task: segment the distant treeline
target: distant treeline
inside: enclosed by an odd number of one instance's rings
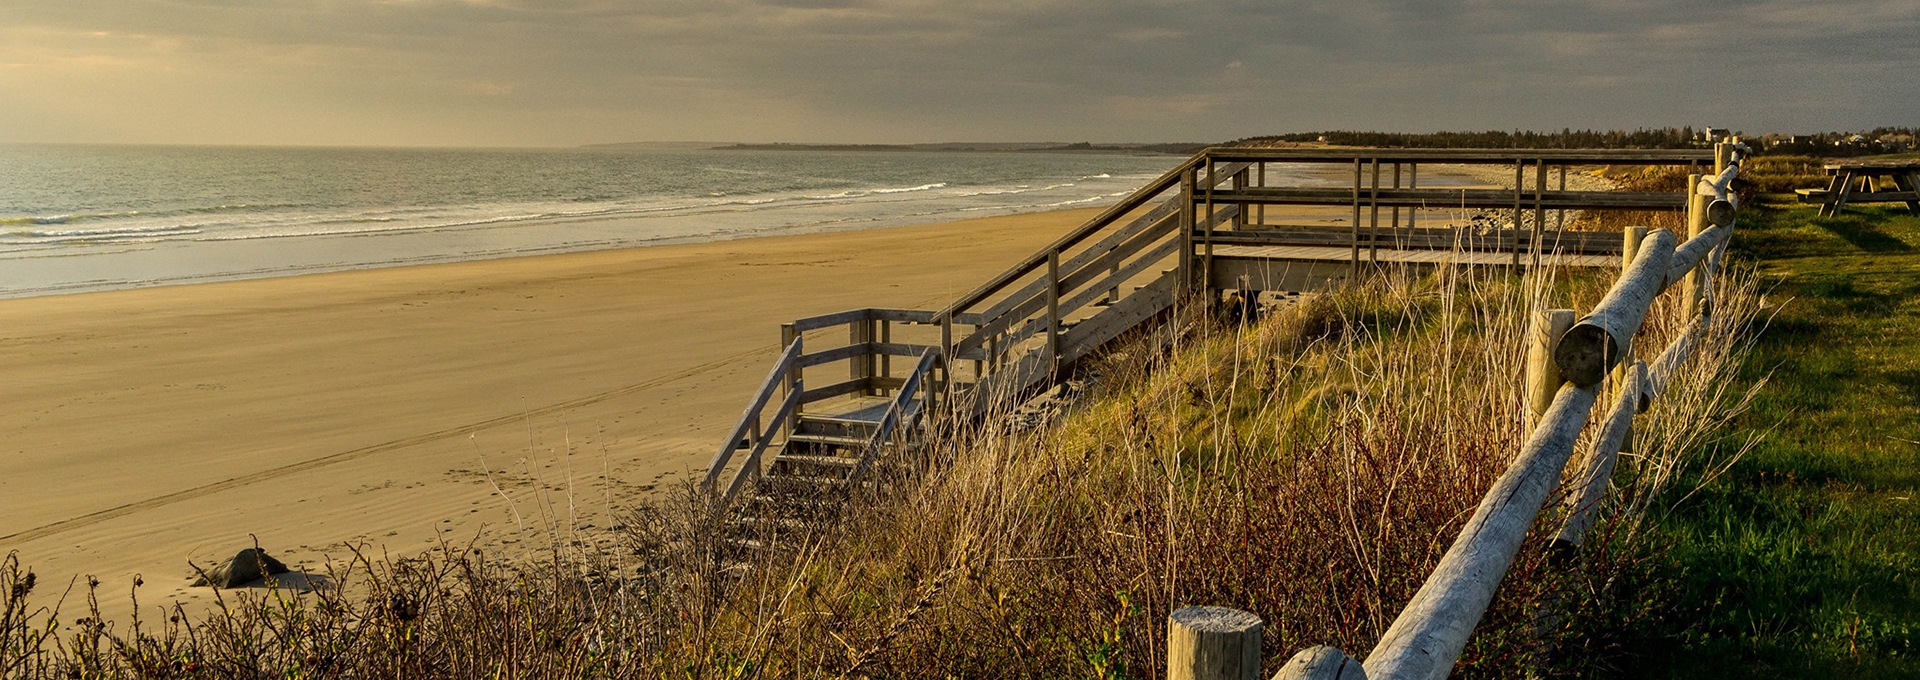
[[[1088,142],[1063,143],[1053,142],[1017,143],[966,142],[911,144],[816,144],[794,143],[742,143],[711,147],[715,150],[782,151],[863,151],[980,152],[984,151],[1005,152],[1074,152],[1190,154],[1205,148],[1205,144],[1192,142],[1120,144],[1096,144]]]
[[[1363,131],[1322,131],[1251,137],[1233,141],[1233,145],[1301,144],[1401,148],[1505,148],[1530,149],[1583,148],[1634,149],[1678,149],[1707,147],[1715,136],[1729,134],[1728,129],[1683,127],[1625,130],[1583,130],[1563,129],[1559,132],[1505,131],[1410,133]],[[1754,144],[1759,152],[1824,156],[1850,156],[1905,152],[1916,149],[1916,128],[1883,127],[1861,132],[1828,132],[1800,135],[1773,133],[1754,135],[1730,131]]]
[[[1571,148],[1620,148],[1653,149],[1691,148],[1705,143],[1706,135],[1689,127],[1626,131],[1564,130],[1558,132],[1508,131],[1410,133],[1362,131],[1340,131],[1306,132],[1238,139],[1235,144],[1257,145],[1264,142],[1321,143],[1342,146],[1405,148],[1512,148],[1535,149]]]

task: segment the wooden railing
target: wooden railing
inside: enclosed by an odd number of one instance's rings
[[[759,474],[765,449],[773,447],[811,404],[848,396],[881,396],[904,387],[909,378],[891,373],[892,357],[938,357],[916,389],[947,404],[968,403],[975,412],[1053,382],[1065,368],[1126,331],[1168,311],[1181,297],[1207,294],[1224,285],[1215,279],[1215,246],[1338,245],[1351,249],[1351,282],[1360,279],[1363,251],[1373,260],[1386,248],[1511,251],[1517,267],[1523,252],[1611,253],[1614,247],[1584,233],[1544,229],[1547,211],[1570,209],[1679,209],[1683,204],[1671,194],[1567,191],[1566,168],[1580,164],[1699,164],[1707,157],[1692,151],[1314,149],[1210,148],[1185,160],[1073,230],[939,310],[861,309],[801,319],[781,327],[784,353],[711,463],[705,483],[711,490],[739,450],[749,453],[723,495],[729,498]],[[1512,164],[1516,185],[1511,189],[1419,188],[1420,163]],[[1416,227],[1417,209],[1452,208],[1458,204],[1513,210],[1514,228],[1464,239],[1460,230]],[[1266,187],[1267,163],[1307,163],[1351,165],[1352,187]],[[1337,228],[1266,225],[1265,204],[1351,206],[1353,219],[1343,235]],[[807,369],[845,362],[848,378],[809,388]],[[891,332],[901,324],[934,328],[938,336],[915,343],[897,342]],[[847,343],[803,353],[802,335],[829,342],[830,328],[848,327]],[[1548,188],[1548,168],[1560,170],[1560,188]],[[1521,227],[1523,214],[1530,209],[1535,217],[1531,233]],[[1383,210],[1390,216],[1385,234],[1380,230]],[[1530,190],[1524,184],[1530,168],[1536,178]],[[1405,230],[1398,219],[1402,207],[1408,208]],[[1383,185],[1383,168],[1391,169],[1390,183]]]
[[[1712,310],[1711,284],[1735,224],[1736,201],[1730,189],[1747,149],[1735,141],[1715,146],[1716,173],[1690,178],[1685,198],[1689,237],[1683,242],[1666,230],[1629,229],[1624,244],[1625,267],[1607,294],[1588,314],[1576,320],[1572,310],[1544,310],[1533,317],[1528,368],[1529,408],[1535,425],[1517,457],[1494,483],[1423,585],[1395,619],[1362,664],[1336,648],[1319,646],[1298,653],[1281,668],[1276,678],[1435,680],[1448,676],[1537,517],[1557,487],[1604,384],[1611,381],[1616,394],[1565,504],[1568,514],[1553,542],[1558,550],[1576,549],[1602,503],[1615,464],[1636,416],[1658,398],[1706,325]],[[1260,671],[1259,617],[1213,606],[1176,611],[1169,621],[1169,677],[1177,680],[1256,679]],[[1651,364],[1631,360],[1631,343],[1656,297],[1677,287],[1689,326]]]
[[[852,395],[880,396],[893,391],[897,401],[919,397],[928,383],[940,381],[937,369],[943,368],[941,349],[935,345],[894,342],[895,324],[931,325],[935,311],[869,308],[799,319],[781,326],[784,350],[710,464],[702,485],[730,501],[748,484],[760,478],[766,465],[764,453],[793,431],[806,405]],[[810,388],[805,379],[806,369],[845,362],[848,379]],[[807,352],[806,334],[814,333],[816,345],[830,341],[831,333],[819,333],[838,327],[847,327],[847,343]],[[888,431],[866,449],[870,453],[889,438],[898,424],[900,406],[887,411],[880,429]],[[748,452],[725,489],[715,487],[737,452]],[[919,359],[906,376],[893,376],[891,362],[893,356]],[[770,413],[776,394],[784,395]],[[863,474],[869,462],[863,461],[857,470]],[[924,412],[931,403],[923,405],[914,415]]]

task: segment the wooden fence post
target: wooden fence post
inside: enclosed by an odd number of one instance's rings
[[[1686,188],[1687,202],[1687,240],[1697,236],[1708,227],[1707,209],[1712,197],[1699,195],[1698,187],[1702,175],[1695,174],[1688,177]],[[1690,319],[1698,315],[1700,308],[1700,297],[1704,290],[1703,282],[1704,272],[1697,267],[1685,277],[1681,286],[1681,302],[1683,306],[1683,319]]]
[[[1528,353],[1526,373],[1529,423],[1535,423],[1546,413],[1561,385],[1565,380],[1554,361],[1555,344],[1575,324],[1576,314],[1570,309],[1536,310],[1532,317],[1528,335]]]
[[[1621,272],[1623,276],[1638,254],[1640,244],[1645,239],[1648,229],[1644,226],[1630,226],[1625,228],[1623,235],[1622,268]],[[1631,361],[1624,360],[1615,366],[1612,375],[1612,383],[1617,386],[1625,385],[1626,373]],[[1623,348],[1621,353],[1623,357],[1632,357],[1632,343],[1629,339],[1627,346]]]
[[[1169,616],[1168,635],[1168,680],[1260,680],[1262,654],[1261,649],[1263,623],[1257,615],[1244,611],[1222,607],[1189,606],[1175,611]]]

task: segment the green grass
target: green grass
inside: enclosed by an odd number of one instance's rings
[[[1656,540],[1667,542],[1678,588],[1660,630],[1645,631],[1652,663],[1627,671],[1642,678],[1655,668],[1671,668],[1671,677],[1913,677],[1920,671],[1920,479],[1920,279],[1920,220],[1899,207],[1852,208],[1836,218],[1819,218],[1812,207],[1791,204],[1791,197],[1772,197],[1745,211],[1733,247],[1737,261],[1756,262],[1774,314],[1743,371],[1746,378],[1773,377],[1727,442],[1762,433],[1765,439],[1731,471],[1657,519]]]

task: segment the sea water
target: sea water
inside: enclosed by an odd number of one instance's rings
[[[9,297],[595,249],[797,232],[867,228],[1110,204],[1182,160],[1175,156],[1014,152],[745,151],[686,145],[623,149],[441,149],[31,145],[0,145],[0,295]],[[1296,181],[1316,183],[1303,168]]]

